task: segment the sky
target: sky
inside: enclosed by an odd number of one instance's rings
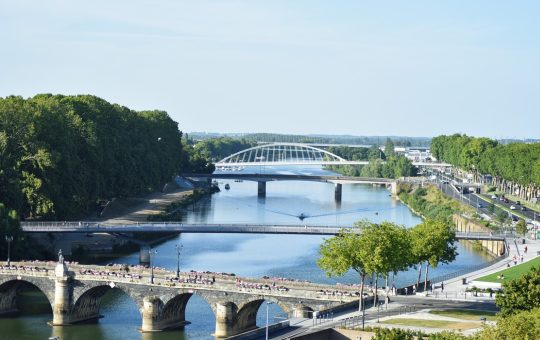
[[[235,132],[272,132],[276,133],[429,136],[457,133],[498,138],[540,138],[540,1],[456,0],[441,1],[247,0],[168,0],[16,1],[0,0],[0,97],[11,95],[32,96],[39,93],[92,94],[136,110],[158,109],[167,111],[182,131]]]

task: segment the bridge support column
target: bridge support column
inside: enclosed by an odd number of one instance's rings
[[[391,192],[392,196],[397,196],[398,192],[398,186],[397,182],[392,182],[390,186],[391,186]]]
[[[292,316],[295,318],[311,318],[313,313],[313,311],[308,307],[301,305],[295,305],[292,311]]]
[[[139,263],[142,264],[149,264],[150,262],[150,246],[146,245],[142,245],[140,246]]]
[[[69,283],[68,272],[66,264],[61,261],[56,265],[55,272],[55,290],[53,312],[53,318],[52,325],[67,325],[71,323],[70,316],[71,303],[69,291]]]
[[[342,184],[340,183],[335,183],[335,200],[339,202],[342,200]]]
[[[216,325],[215,332],[214,336],[218,338],[224,338],[233,335],[237,333],[235,329],[235,317],[236,311],[232,303],[216,303]]]
[[[265,197],[266,195],[266,181],[258,181],[258,197]]]
[[[161,320],[160,316],[163,305],[159,297],[153,296],[149,296],[144,298],[143,302],[142,319],[142,323],[141,332],[152,332],[159,331],[163,330],[161,326]]]

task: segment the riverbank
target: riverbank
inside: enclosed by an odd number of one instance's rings
[[[61,249],[67,258],[84,263],[91,263],[97,261],[108,261],[120,256],[139,251],[141,242],[151,245],[156,245],[176,236],[176,233],[166,233],[155,235],[133,235],[133,241],[126,238],[121,238],[108,234],[40,234],[31,236],[43,247],[54,248],[54,255]],[[113,225],[129,224],[147,222],[149,216],[158,216],[174,205],[181,205],[185,207],[195,203],[209,194],[207,189],[187,189],[171,184],[165,192],[155,192],[147,196],[124,199],[116,199],[110,204],[99,219],[92,220]]]
[[[454,225],[457,231],[474,231],[491,231],[487,227],[478,220],[472,217],[466,218],[463,216],[474,216],[475,212],[472,208],[458,201],[448,197],[435,185],[420,186],[416,184],[406,183],[401,183],[398,187],[398,199],[411,209],[411,211],[424,219],[428,218],[441,220]],[[466,241],[473,245],[477,249],[484,251],[490,255],[496,257],[504,255],[507,250],[501,241]]]

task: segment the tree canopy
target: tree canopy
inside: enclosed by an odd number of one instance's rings
[[[535,308],[540,308],[540,267],[532,267],[529,271],[520,277],[503,283],[502,288],[502,293],[497,294],[495,302],[501,311],[501,315],[505,316],[517,313],[521,311],[529,311]]]
[[[522,185],[531,185],[540,186],[540,143],[513,143],[505,145],[500,144],[496,141],[488,138],[476,138],[465,135],[456,134],[449,136],[444,135],[433,138],[431,146],[431,151],[436,158],[466,170],[476,170],[484,174],[491,174]]]
[[[90,95],[70,96],[42,94],[27,99],[17,96],[0,98],[0,198],[6,206],[17,211],[23,218],[34,217],[57,219],[75,218],[91,211],[99,200],[128,196],[148,192],[159,188],[181,169],[187,160],[183,155],[181,136],[178,126],[164,111],[135,111]]]

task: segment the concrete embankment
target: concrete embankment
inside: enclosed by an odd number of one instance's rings
[[[490,232],[492,230],[475,221],[471,219],[464,216],[458,214],[454,214],[452,218],[458,232]],[[480,240],[476,241],[468,241],[471,242],[477,242],[481,245],[483,249],[489,253],[494,256],[501,256],[505,255],[506,251],[506,246],[503,241],[489,240]]]

